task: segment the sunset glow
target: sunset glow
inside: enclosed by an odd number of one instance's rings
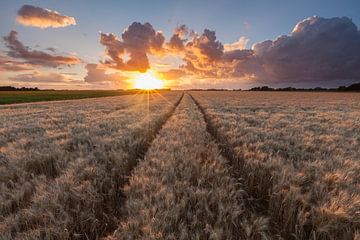
[[[295,5],[290,1],[280,1],[270,2],[262,0],[262,4],[254,4],[250,1],[226,0],[227,4],[215,1],[197,1],[193,3],[162,0],[150,3],[143,1],[141,10],[136,2],[110,1],[112,4],[103,4],[96,1],[84,1],[57,3],[57,1],[31,0],[25,4],[15,1],[0,1],[0,16],[5,16],[1,19],[0,30],[0,86],[29,87],[37,87],[41,89],[107,90],[139,88],[144,89],[166,88],[175,90],[186,89],[238,89],[247,90],[255,87],[266,86],[273,88],[336,88],[340,86],[349,86],[360,81],[359,63],[360,59],[360,16],[358,12],[360,1],[350,0],[348,4],[338,1],[316,0],[324,3],[315,5],[309,0],[304,0]],[[198,8],[207,13],[199,18]]]
[[[141,89],[149,90],[152,89],[162,89],[164,86],[164,81],[158,78],[152,71],[147,71],[149,72],[137,74],[137,76],[138,77],[134,78],[134,88]]]
[[[319,239],[360,240],[360,0],[256,0],[141,1],[93,0],[64,1],[46,0],[0,0],[0,190],[0,240],[17,239],[251,239]]]

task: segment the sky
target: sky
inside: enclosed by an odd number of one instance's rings
[[[246,88],[264,85],[279,87],[291,86],[296,87],[334,87],[360,82],[360,1],[353,0],[271,1],[260,0],[236,1],[200,1],[48,1],[0,1],[0,85],[25,86],[60,89],[113,89],[134,87],[134,81],[149,72],[155,77],[163,80],[166,87],[177,88]]]

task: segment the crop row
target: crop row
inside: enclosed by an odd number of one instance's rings
[[[233,175],[241,179],[244,189],[249,196],[246,205],[258,213],[264,214],[270,218],[270,229],[273,236],[288,239],[354,239],[359,236],[360,222],[360,114],[359,96],[355,94],[277,93],[226,93],[196,92],[192,94],[203,110],[208,124],[208,129],[217,140],[223,152],[228,158],[232,166]]]
[[[71,238],[82,239],[95,239],[116,227],[117,222],[122,213],[122,205],[123,197],[122,186],[127,182],[127,178],[137,161],[144,153],[157,132],[172,113],[180,98],[180,93],[167,93],[162,97],[151,95],[135,95],[57,103],[19,105],[1,109],[1,137],[0,141],[1,155],[0,169],[1,173],[1,208],[0,239],[67,239]]]
[[[117,231],[108,239],[255,239],[266,238],[268,222],[266,218],[256,216],[245,210],[244,201],[245,193],[232,177],[226,162],[220,153],[218,148],[207,131],[203,116],[189,95],[185,95],[182,101],[172,116],[164,126],[151,146],[145,157],[134,170],[129,183],[125,188],[126,202],[126,217],[121,223]]]

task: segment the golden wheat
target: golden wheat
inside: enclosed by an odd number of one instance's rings
[[[254,239],[267,238],[267,219],[260,217],[256,217],[244,209],[243,198],[244,193],[240,186],[236,186],[236,181],[230,176],[228,168],[217,147],[206,130],[206,124],[200,111],[190,97],[186,95],[172,116],[162,129],[150,148],[144,159],[134,171],[129,184],[125,189],[127,217],[121,224],[114,237],[120,239]]]
[[[117,97],[46,103],[0,106],[0,239],[98,239],[105,236],[109,239],[267,239],[358,239],[360,226],[360,95],[349,93],[298,93],[228,92],[192,92],[183,96],[178,92],[146,95],[142,94]]]
[[[161,98],[153,94],[149,95],[126,96],[93,100],[68,101],[60,103],[15,105],[2,108],[0,116],[2,120],[1,131],[1,196],[1,239],[30,239],[34,238],[57,239],[77,238],[82,239],[95,239],[116,226],[116,219],[121,213],[122,186],[137,160],[145,150],[150,141],[174,108],[174,103],[179,99],[180,93],[168,93]]]
[[[259,212],[265,212],[270,219],[272,232],[286,239],[353,239],[360,226],[360,110],[360,95],[356,94],[330,93],[307,93],[221,92],[192,92],[195,98],[203,108],[208,121],[210,130],[223,147],[223,151],[229,153],[236,176],[243,178],[242,182],[250,198],[248,204]]]

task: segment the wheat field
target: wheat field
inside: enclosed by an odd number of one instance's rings
[[[91,99],[0,106],[0,239],[253,239],[360,239],[360,95],[355,93],[340,93],[205,91],[184,92],[172,91],[161,93],[141,94]]]
[[[360,228],[360,106],[360,94],[328,93],[194,93],[208,120],[210,129],[223,147],[223,151],[228,154],[233,171],[244,187],[248,195],[248,206],[256,212],[267,217],[270,223],[269,227],[274,235],[288,239],[353,239]]]

